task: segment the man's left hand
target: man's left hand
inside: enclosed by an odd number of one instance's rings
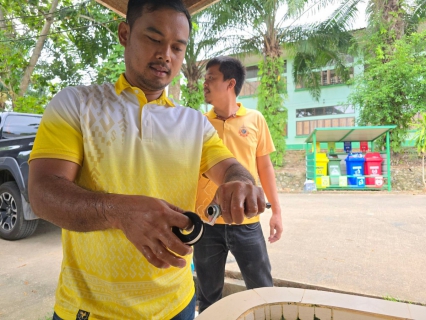
[[[249,219],[261,213],[263,213],[266,207],[266,202],[262,188],[256,186],[250,183],[238,181],[232,181],[220,185],[211,204],[216,204],[220,206],[223,219],[228,224],[241,224],[245,217]]]
[[[273,243],[279,240],[283,231],[281,215],[279,214],[273,214],[271,218],[269,223],[270,229],[270,235],[268,239],[269,243]]]

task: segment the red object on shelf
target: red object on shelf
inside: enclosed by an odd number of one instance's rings
[[[371,152],[373,153],[368,153],[365,155],[364,172],[365,175],[371,177],[366,177],[366,185],[369,186],[381,187],[383,185],[382,168],[382,164],[383,160],[380,155],[380,153],[375,153]]]
[[[361,141],[360,144],[360,148],[361,152],[366,153],[368,150],[368,142],[366,141]]]

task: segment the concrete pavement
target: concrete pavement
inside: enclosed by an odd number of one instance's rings
[[[284,230],[281,240],[267,246],[272,266],[272,272],[276,285],[343,292],[382,298],[386,297],[415,303],[426,304],[426,195],[403,194],[383,192],[366,192],[360,191],[340,194],[323,192],[292,194],[280,194]],[[231,255],[225,268],[231,276],[238,276],[238,266]],[[268,222],[272,212],[269,210],[262,215],[261,221],[266,239],[269,232]]]
[[[53,314],[54,297],[59,274],[62,257],[61,234],[61,229],[45,221],[40,220],[38,227],[34,234],[30,237],[17,241],[7,241],[0,239],[0,319],[5,320],[45,320],[50,319]]]
[[[280,199],[283,215],[284,232],[281,241],[267,245],[272,265],[272,271],[276,284],[313,289],[316,288],[376,297],[387,297],[426,305],[426,195],[419,195],[382,192],[366,192],[361,191],[342,193],[327,192],[280,194]],[[0,319],[11,320],[45,320],[53,312],[54,294],[58,278],[62,254],[60,239],[60,229],[44,221],[40,221],[39,227],[34,235],[26,239],[13,242],[0,240]],[[238,275],[238,266],[230,255],[226,268],[228,274]],[[268,222],[271,214],[269,210],[261,216],[265,236],[269,235]],[[241,281],[236,281],[238,287]]]

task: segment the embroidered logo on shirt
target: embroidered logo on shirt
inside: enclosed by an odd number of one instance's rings
[[[247,137],[249,133],[246,127],[244,126],[242,126],[239,130],[239,134],[243,137]]]
[[[90,315],[90,312],[88,312],[83,310],[79,310],[77,314],[76,320],[88,320]]]

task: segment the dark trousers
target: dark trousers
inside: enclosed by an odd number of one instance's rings
[[[260,223],[255,223],[244,225],[226,225],[220,224],[212,226],[204,224],[204,234],[201,240],[195,245],[194,252],[194,262],[197,279],[197,296],[200,313],[208,307],[222,298],[222,292],[224,284],[225,266],[227,257],[229,250],[233,254],[239,267],[247,288],[248,289],[273,286],[270,261],[267,252],[265,240],[262,231]]]
[[[190,302],[184,310],[183,310],[177,315],[170,320],[194,320],[195,314],[196,301],[196,297],[194,294],[194,296]],[[54,314],[52,320],[62,320],[55,312]],[[139,319],[134,319],[137,320]],[[90,316],[89,319],[90,320]]]

